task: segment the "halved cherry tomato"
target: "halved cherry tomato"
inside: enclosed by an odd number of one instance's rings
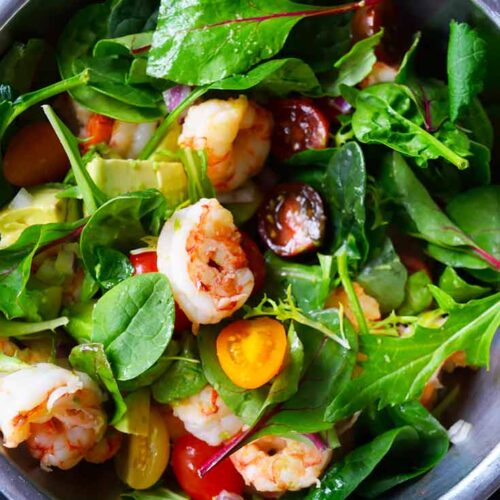
[[[107,143],[110,141],[115,120],[106,116],[94,113],[90,117],[87,123],[86,128],[88,139],[81,145],[86,152],[91,146],[103,143]]]
[[[134,489],[147,489],[158,481],[168,465],[170,450],[169,437],[166,422],[161,413],[157,408],[151,407],[149,418],[149,431],[147,436],[133,435],[128,435],[115,459],[115,468],[117,473],[121,480]]]
[[[263,288],[266,274],[265,261],[263,256],[258,246],[246,233],[242,232],[241,245],[248,261],[248,265],[254,276],[254,287],[252,291],[252,294],[259,292]]]
[[[130,259],[131,263],[134,268],[134,274],[139,274],[153,272],[158,272],[157,261],[157,255],[156,251],[146,251],[130,255]],[[175,302],[175,322],[174,329],[177,333],[191,328],[191,323],[190,321],[180,307]]]
[[[242,495],[244,487],[244,481],[233,465],[229,458],[224,459],[202,478],[198,474],[198,469],[211,457],[218,451],[220,447],[213,447],[198,439],[190,434],[178,438],[174,445],[172,455],[172,465],[174,473],[182,489],[194,500],[211,500],[223,491]]]
[[[273,154],[279,159],[283,161],[300,151],[308,149],[322,149],[326,147],[328,139],[330,126],[329,120],[312,99],[306,98],[288,98],[274,101],[271,107],[275,123],[274,125],[271,146]]]
[[[324,207],[321,197],[311,186],[301,183],[279,184],[270,194],[260,209],[258,215],[258,230],[262,239],[272,251],[281,256],[288,257],[297,255],[314,249],[321,245],[325,230],[325,214]]]
[[[56,182],[61,180],[69,169],[69,162],[62,146],[51,126],[48,122],[36,122],[21,128],[13,137],[8,145],[3,162],[3,171],[6,180],[15,186],[27,187],[49,182]]]
[[[287,353],[287,341],[285,329],[279,321],[265,317],[247,320],[238,320],[225,327],[218,336],[216,342],[217,356],[224,372],[235,385],[247,389],[252,389],[262,386],[271,380],[281,369]]]

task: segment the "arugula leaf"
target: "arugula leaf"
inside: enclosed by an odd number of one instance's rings
[[[85,211],[86,215],[90,215],[101,205],[106,201],[106,197],[95,184],[84,166],[79,150],[78,142],[72,133],[68,128],[58,117],[50,105],[42,106],[44,112],[53,128],[67,155],[79,190],[83,198]]]
[[[357,282],[362,285],[366,292],[377,300],[383,313],[387,313],[398,308],[404,300],[405,292],[405,285],[407,278],[407,271],[405,267],[401,262],[389,238],[385,238],[383,246],[373,251],[371,257],[356,278]]]
[[[466,23],[459,23],[452,21],[450,25],[450,35],[448,49],[447,67],[450,99],[450,118],[455,122],[464,109],[470,106],[476,96],[483,89],[483,80],[486,70],[486,43],[480,36],[477,31],[473,29]]]
[[[422,270],[423,271],[418,271],[410,275],[406,283],[405,292],[405,299],[398,310],[398,314],[405,316],[417,315],[427,309],[432,304],[432,295],[428,287],[433,282],[426,272]]]
[[[125,402],[122,396],[108,360],[105,353],[103,344],[99,343],[86,343],[74,347],[71,352],[68,359],[72,367],[76,370],[86,373],[106,389],[111,395],[113,399],[115,407],[114,414],[110,422],[111,426],[115,424],[123,417],[127,410]]]
[[[202,198],[215,198],[215,191],[207,173],[207,157],[205,151],[200,151],[189,148],[181,148],[178,154],[184,166],[188,180],[188,197],[191,203],[195,203]]]
[[[35,299],[33,290],[28,289],[28,281],[30,277],[33,258],[38,250],[49,244],[56,244],[59,240],[76,238],[80,233],[83,221],[68,223],[55,223],[30,226],[24,230],[16,242],[8,247],[0,250],[0,285],[2,292],[0,296],[0,310],[8,319],[21,318],[37,321],[41,319],[39,305]]]
[[[265,255],[266,267],[266,290],[270,296],[284,296],[289,286],[291,286],[293,295],[299,308],[306,313],[323,309],[326,300],[330,291],[333,274],[333,258],[329,256],[318,255],[319,261],[319,265],[309,264],[301,264],[282,259],[272,252],[268,251]]]
[[[62,316],[62,317],[40,322],[27,322],[7,320],[0,317],[0,337],[20,337],[50,330],[50,331],[54,331],[56,328],[65,326],[69,321],[67,317]]]
[[[117,285],[101,297],[94,307],[93,316],[94,327],[91,341],[102,343],[117,380],[129,380],[138,376],[154,364],[162,355],[172,336],[175,313],[173,296],[167,278],[159,273],[147,273],[129,278]]]
[[[383,36],[384,31],[382,28],[379,32],[369,37],[356,42],[348,52],[335,62],[334,66],[339,72],[335,80],[330,84],[324,87],[325,91],[330,95],[337,96],[341,95],[340,86],[343,84],[350,86],[354,86],[362,81],[371,71],[373,66],[377,60],[375,53],[375,49]]]
[[[312,490],[306,498],[309,500],[344,499],[354,492],[362,496],[373,497],[378,496],[396,485],[425,473],[436,465],[446,454],[449,444],[447,432],[432,415],[417,402],[412,402],[388,408],[381,412],[369,412],[364,419],[374,439],[355,449],[329,469],[322,478],[320,486]]]
[[[441,127],[436,136],[424,129],[424,117],[411,91],[408,87],[394,83],[382,83],[377,85],[370,86],[361,91],[356,92],[354,103],[351,95],[350,103],[356,108],[352,117],[352,125],[355,136],[359,141],[369,144],[382,144],[408,156],[413,157],[419,166],[426,166],[428,160],[442,158],[448,161],[460,169],[465,169],[468,165],[468,161],[454,151],[455,147],[460,148],[461,152],[468,151],[468,137],[450,123],[445,127]],[[343,86],[342,90],[344,97],[349,101],[349,97],[345,91],[347,87]]]
[[[128,253],[131,249],[136,248],[142,238],[150,234],[156,234],[159,228],[160,222],[167,215],[167,208],[164,196],[158,190],[146,190],[140,192],[124,194],[110,200],[97,209],[87,223],[81,234],[80,247],[83,261],[86,268],[94,279],[105,289],[112,287],[123,279],[131,275],[132,268],[126,256],[121,252]],[[112,261],[113,269],[108,268]]]
[[[417,325],[411,337],[397,337],[365,335],[360,337],[360,350],[366,357],[366,361],[361,362],[362,371],[359,376],[351,380],[344,390],[331,402],[326,414],[328,420],[335,421],[347,417],[377,401],[379,408],[408,401],[420,396],[426,383],[441,364],[454,352],[464,351],[467,358],[467,364],[480,366],[488,364],[491,341],[500,323],[500,293],[482,299],[471,301],[466,304],[455,304],[446,321],[441,327],[432,329]]]
[[[378,1],[372,0],[347,4],[340,6],[319,8],[305,5],[298,5],[288,0],[277,0],[271,3],[261,0],[250,3],[244,0],[219,0],[215,3],[211,0],[181,0],[174,3],[166,0],[161,2],[157,28],[154,35],[148,63],[148,73],[153,76],[191,85],[202,85],[214,82],[231,75],[243,73],[262,60],[271,58],[282,48],[290,31],[298,21],[307,17],[330,15],[353,10]]]
[[[463,302],[483,296],[490,290],[489,288],[467,283],[452,267],[446,267],[439,279],[438,286],[445,292],[458,302]]]
[[[0,374],[8,373],[12,373],[19,370],[30,367],[29,364],[22,361],[15,356],[9,356],[4,354],[0,351]]]
[[[198,355],[196,342],[192,334],[185,336],[183,345],[180,354],[181,359],[175,361],[167,370],[151,387],[153,397],[157,401],[163,404],[170,403],[176,400],[183,399],[198,393],[207,384],[207,380],[204,375]]]
[[[108,21],[108,37],[113,38],[122,37],[128,35],[141,33],[155,28],[159,4],[159,0],[119,0],[114,2]]]

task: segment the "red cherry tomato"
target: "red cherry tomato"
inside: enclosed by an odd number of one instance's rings
[[[87,123],[86,128],[88,140],[81,144],[84,151],[88,151],[91,146],[103,143],[107,143],[110,141],[115,120],[111,118],[99,114],[94,113],[90,117]]]
[[[262,289],[264,285],[266,273],[265,262],[263,255],[257,245],[246,233],[242,232],[241,245],[247,258],[249,267],[254,276],[254,287],[252,293],[256,293]]]
[[[131,263],[134,268],[134,274],[140,274],[152,272],[158,272],[157,263],[157,253],[154,251],[147,251],[130,255],[130,259]],[[174,330],[178,332],[190,329],[191,327],[191,323],[180,307],[175,302],[175,321]]]
[[[221,447],[213,447],[198,439],[189,433],[177,439],[174,445],[172,455],[172,464],[174,473],[182,489],[194,500],[211,500],[224,490],[230,493],[241,494],[244,488],[244,481],[233,465],[229,458],[222,461],[202,478],[198,474],[198,469]]]
[[[283,161],[300,151],[308,149],[324,149],[327,145],[330,126],[329,120],[312,99],[306,98],[289,98],[277,100],[272,104],[271,109],[275,122],[273,130],[272,143],[272,153],[279,159]]]
[[[301,183],[289,183],[276,186],[259,210],[258,219],[258,228],[260,236],[270,249],[280,256],[291,257],[314,249],[321,245],[325,230],[325,215],[323,202],[319,194],[309,185]]]

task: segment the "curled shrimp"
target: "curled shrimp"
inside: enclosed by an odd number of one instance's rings
[[[0,379],[0,429],[3,435],[5,446],[13,448],[26,441],[31,454],[40,461],[42,468],[49,469],[53,466],[63,469],[69,469],[78,463],[101,439],[106,429],[106,415],[102,407],[104,397],[97,385],[85,374],[68,370],[49,363],[39,363],[10,374]]]
[[[214,324],[229,316],[244,304],[252,291],[254,284],[254,277],[248,266],[247,258],[240,244],[241,236],[233,222],[232,214],[215,199],[202,199],[196,203],[177,212],[165,223],[158,240],[157,257],[158,269],[167,276],[170,282],[176,302],[194,324]]]
[[[137,158],[148,142],[154,133],[157,127],[157,122],[149,122],[137,124],[116,120],[113,125],[109,146],[123,158],[133,159]]]
[[[296,491],[319,483],[319,477],[331,458],[332,453],[330,449],[320,450],[313,443],[273,436],[266,436],[244,446],[230,457],[234,466],[243,477],[247,486],[253,486],[257,491],[272,494],[279,494],[288,491]]]
[[[182,421],[188,432],[212,446],[216,446],[237,434],[243,428],[243,422],[231,412],[214,389],[208,385],[198,393],[192,396],[176,402],[172,406],[173,414]]]
[[[239,187],[252,176],[256,175],[262,168],[270,150],[273,121],[271,113],[241,95],[236,99],[221,100],[217,99],[211,99],[204,102],[190,107],[186,117],[177,143],[182,147],[190,147],[197,150],[203,149],[207,152],[208,160],[208,176],[218,192],[230,191]]]

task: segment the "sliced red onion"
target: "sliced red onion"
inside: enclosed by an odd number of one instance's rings
[[[176,85],[164,91],[163,96],[168,112],[172,112],[180,103],[184,101],[186,97],[190,94],[192,88],[190,86],[182,85]]]
[[[330,99],[330,105],[339,111],[340,114],[348,114],[352,109],[352,107],[343,97],[339,96]]]
[[[328,449],[328,447],[324,441],[320,438],[318,434],[310,433],[305,433],[307,434],[303,434],[306,438],[310,440],[316,447],[319,451],[324,451]]]
[[[221,492],[215,497],[215,500],[244,500],[243,497],[238,494],[230,492],[229,492],[225,490]]]

